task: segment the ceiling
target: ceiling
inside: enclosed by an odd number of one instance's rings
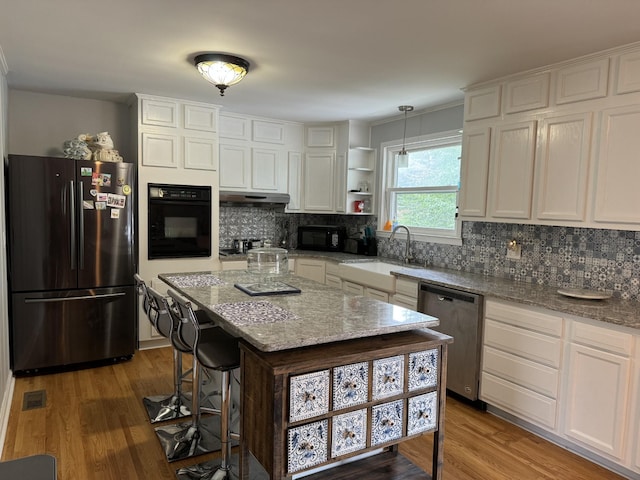
[[[165,0],[0,0],[0,43],[8,68],[7,80],[10,88],[122,102],[135,92],[218,104],[228,111],[302,122],[360,119],[373,121],[398,115],[398,105],[415,105],[416,111],[460,101],[465,86],[640,40],[640,0]],[[220,97],[216,88],[200,77],[191,60],[196,54],[206,52],[224,52],[244,57],[252,64],[247,77]]]

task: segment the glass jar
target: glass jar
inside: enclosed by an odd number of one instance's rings
[[[247,272],[271,277],[288,273],[288,250],[275,247],[266,246],[264,247],[252,249],[247,252]],[[265,242],[266,245],[270,245],[270,242]]]

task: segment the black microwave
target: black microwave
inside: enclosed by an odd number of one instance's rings
[[[346,235],[346,227],[331,225],[306,225],[298,227],[298,243],[297,248],[307,250],[331,251],[335,251],[339,252],[343,251]]]

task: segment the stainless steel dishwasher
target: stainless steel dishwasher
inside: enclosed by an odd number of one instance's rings
[[[449,345],[448,353],[447,389],[474,402],[478,400],[479,376],[482,335],[482,323],[484,296],[421,282],[418,303],[418,311],[439,318],[440,322],[439,326],[432,329],[453,337],[455,342]],[[480,408],[484,405],[480,402]]]

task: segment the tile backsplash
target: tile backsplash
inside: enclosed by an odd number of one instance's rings
[[[617,297],[640,301],[640,232],[598,229],[478,222],[462,222],[462,246],[412,241],[411,248],[416,263],[466,272],[511,279],[515,281],[563,287],[609,290]],[[320,224],[345,225],[349,235],[355,235],[366,226],[376,227],[376,216],[289,214],[276,210],[244,207],[220,207],[220,247],[230,247],[234,238],[250,238],[269,239],[276,244],[292,249],[297,246],[296,232],[299,225]],[[401,238],[391,242],[386,238],[378,238],[378,256],[401,259],[404,253],[405,243]],[[506,258],[507,244],[514,238],[522,248],[521,258],[516,260]]]
[[[477,222],[463,222],[462,230],[463,244],[458,246],[411,241],[412,252],[417,263],[467,272],[512,279],[516,281],[561,287],[582,288],[597,290],[611,290],[616,297],[640,301],[640,232],[598,229]],[[401,259],[406,244],[401,240],[380,239],[377,252],[382,256]],[[516,260],[506,258],[507,244],[514,238],[522,248],[521,258]]]

